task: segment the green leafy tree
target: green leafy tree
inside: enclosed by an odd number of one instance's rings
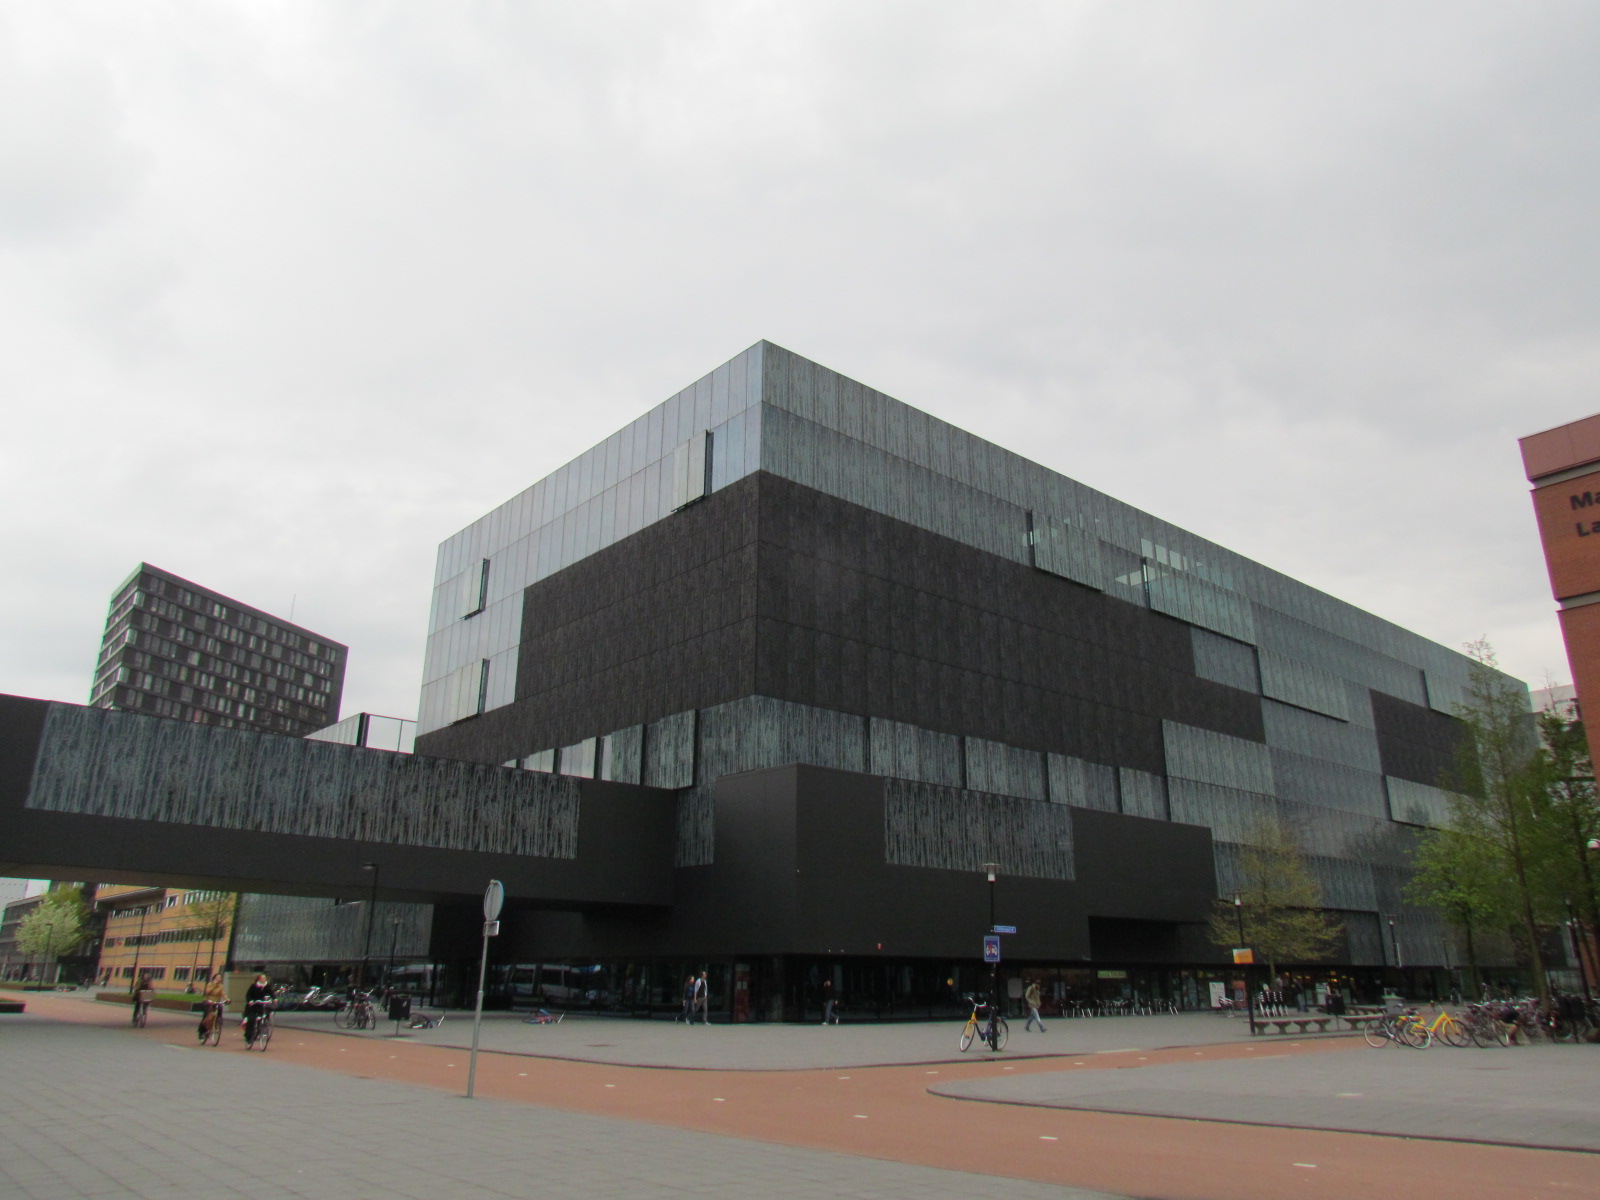
[[[1466,950],[1469,994],[1480,995],[1482,986],[1478,955],[1478,940],[1482,930],[1505,927],[1514,911],[1515,902],[1498,856],[1488,842],[1450,828],[1426,830],[1419,839],[1412,859],[1413,875],[1405,891],[1409,903],[1436,909],[1449,924],[1463,932]]]
[[[88,933],[88,912],[80,890],[75,887],[64,887],[50,890],[35,908],[23,917],[17,926],[16,943],[19,949],[30,957],[44,959],[57,957],[81,943]],[[49,969],[47,962],[40,971]]]
[[[1465,646],[1471,661],[1466,697],[1456,712],[1467,732],[1455,766],[1441,783],[1450,794],[1452,830],[1479,845],[1505,879],[1509,900],[1506,915],[1522,936],[1534,985],[1542,1004],[1549,1004],[1548,984],[1540,944],[1540,923],[1550,917],[1551,883],[1548,867],[1553,816],[1550,810],[1551,759],[1540,748],[1534,722],[1528,708],[1526,688],[1500,672],[1492,646],[1484,639]]]
[[[1536,841],[1541,864],[1540,878],[1545,887],[1547,907],[1576,916],[1590,938],[1600,926],[1600,895],[1590,843],[1600,838],[1600,805],[1597,800],[1593,766],[1582,721],[1555,709],[1538,714],[1541,809]]]
[[[1321,893],[1295,834],[1279,819],[1264,819],[1253,824],[1246,832],[1239,858],[1239,904],[1220,900],[1209,922],[1209,938],[1216,945],[1230,947],[1238,944],[1241,917],[1245,944],[1268,966],[1269,976],[1276,976],[1280,963],[1312,961],[1326,957],[1340,945],[1344,933],[1339,922],[1321,910]]]
[[[206,979],[215,973],[215,961],[218,944],[228,933],[233,923],[238,903],[238,897],[235,893],[219,892],[203,892],[201,898],[188,905],[188,912],[195,922],[193,926],[210,944]]]

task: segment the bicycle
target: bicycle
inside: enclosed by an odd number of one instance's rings
[[[1474,1040],[1467,1026],[1446,1010],[1441,1009],[1433,1022],[1425,1023],[1419,1014],[1415,1019],[1416,1028],[1422,1039],[1421,1048],[1426,1048],[1436,1040],[1453,1047],[1464,1047]]]
[[[443,1023],[446,1014],[442,1011],[435,1016],[431,1017],[420,1011],[414,1011],[408,1026],[409,1029],[429,1029],[436,1028]]]
[[[1423,1048],[1426,1044],[1426,1027],[1414,1008],[1398,1014],[1383,1015],[1364,1025],[1363,1034],[1369,1046],[1376,1048],[1384,1046],[1390,1042],[1415,1048]]]
[[[245,1038],[245,1047],[247,1051],[253,1049],[265,1052],[273,1031],[273,1013],[275,1006],[273,1000],[251,1001],[247,1007]],[[252,1016],[254,1020],[252,1029],[251,1021]]]
[[[143,989],[134,994],[131,1022],[132,1027],[142,1028],[146,1027],[149,1009],[155,994],[153,990]]]
[[[224,1024],[224,1014],[223,1005],[209,1003],[198,1029],[199,1044],[215,1046],[220,1045]]]
[[[359,1030],[375,1028],[377,1023],[377,1017],[370,993],[356,992],[346,1005],[335,1013],[335,1021],[342,1028]]]
[[[972,1007],[959,1040],[960,1050],[965,1053],[980,1034],[979,1013],[981,1008],[985,1013],[986,1021],[981,1028],[981,1038],[993,1053],[1004,1048],[1008,1038],[1009,1028],[1005,1018],[999,1014],[997,1007],[969,996]]]

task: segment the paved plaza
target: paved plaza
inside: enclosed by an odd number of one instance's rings
[[[962,1197],[1000,1187],[1011,1197],[1243,1200],[1521,1199],[1600,1194],[1600,1142],[1590,1095],[1600,1047],[1372,1049],[1353,1037],[1248,1038],[1239,1022],[1206,1014],[1051,1022],[1046,1034],[1015,1031],[1004,1054],[957,1050],[958,1021],[891,1025],[698,1027],[587,1016],[538,1027],[501,1013],[483,1021],[476,1100],[463,1099],[471,1016],[452,1012],[437,1030],[345,1032],[326,1013],[285,1014],[267,1055],[246,1053],[233,1026],[219,1049],[197,1047],[191,1015],[154,1011],[147,1030],[129,1031],[124,1008],[78,997],[27,994],[28,1013],[0,1017],[0,1199],[318,1197],[450,1200],[580,1191],[587,1197],[620,1195]]]
[[[1360,1053],[1308,1057],[1274,1054],[1270,1049],[1251,1059],[1209,1063],[1200,1072],[1183,1063],[1161,1063],[1137,1071],[1063,1072],[931,1085],[937,1094],[972,1100],[1141,1115],[1600,1152],[1600,1106],[1595,1102],[1600,1073],[1600,1046],[1537,1045],[1477,1050],[1436,1046],[1423,1051],[1394,1046],[1374,1050],[1362,1043]]]
[[[797,1070],[972,1061],[987,1055],[980,1044],[963,1054],[957,1044],[962,1021],[844,1023],[836,1026],[759,1024],[687,1026],[663,1019],[643,1020],[575,1014],[556,1024],[528,1024],[522,1015],[490,1013],[483,1018],[479,1045],[493,1051],[561,1059],[680,1069],[725,1070]],[[1024,1031],[1022,1020],[1014,1022],[1004,1055],[1007,1061],[1119,1050],[1246,1042],[1245,1022],[1209,1013],[1183,1015],[1053,1020],[1044,1033]],[[472,1014],[450,1013],[437,1030],[400,1030],[397,1036],[437,1045],[470,1046]],[[329,1033],[337,1030],[332,1013],[283,1013],[281,1021],[295,1028]],[[378,1029],[361,1036],[386,1038],[396,1036],[394,1024],[382,1021]]]
[[[980,1176],[864,1157],[745,1140],[492,1099],[467,1100],[435,1090],[305,1069],[264,1055],[207,1051],[132,1035],[125,1029],[53,1022],[26,1016],[0,1018],[0,1056],[6,1084],[0,1095],[0,1195],[6,1200],[280,1200],[292,1196],[330,1200],[461,1200],[548,1195],[595,1197],[683,1196],[778,1200],[848,1196],[894,1200],[953,1200],[972,1196],[992,1182]],[[1021,1200],[1110,1200],[1106,1193],[1009,1180],[1006,1193]]]

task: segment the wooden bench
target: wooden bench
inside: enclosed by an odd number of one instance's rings
[[[25,1002],[16,1000],[0,999],[0,1014],[19,1014],[25,1012]]]
[[[1290,1031],[1289,1026],[1295,1026],[1298,1034],[1306,1034],[1311,1026],[1316,1026],[1316,1032],[1322,1033],[1327,1031],[1328,1025],[1336,1018],[1326,1015],[1310,1015],[1290,1018],[1256,1018],[1256,1030],[1258,1034],[1275,1032],[1265,1027],[1274,1026],[1276,1034],[1287,1035]]]

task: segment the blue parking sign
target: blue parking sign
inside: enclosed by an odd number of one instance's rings
[[[1001,938],[997,935],[986,935],[983,940],[983,958],[986,963],[999,963],[1001,959]]]

